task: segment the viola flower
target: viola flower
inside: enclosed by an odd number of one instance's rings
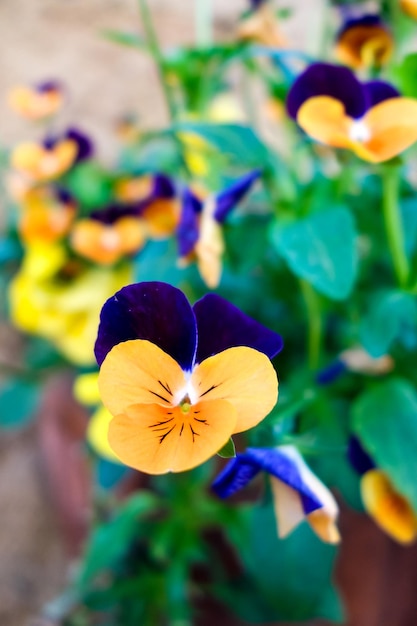
[[[182,292],[168,284],[157,282],[145,282],[127,286],[110,298],[103,307],[95,350],[97,361],[100,366],[99,387],[103,403],[113,416],[109,430],[109,443],[116,455],[127,465],[150,474],[186,471],[206,461],[223,447],[234,433],[245,431],[257,425],[271,410],[277,401],[278,383],[275,371],[270,361],[282,348],[282,340],[279,335],[263,326],[217,295],[209,293],[191,307]]]
[[[259,169],[245,175],[216,195],[208,196],[204,201],[189,189],[186,189],[183,195],[182,210],[177,232],[180,263],[184,265],[195,258],[200,273],[207,286],[214,288],[219,284],[222,270],[222,258],[224,250],[224,244],[221,226],[231,211],[243,198],[260,175]]]
[[[146,229],[143,221],[136,216],[136,211],[115,205],[111,205],[104,210],[93,212],[90,216],[77,222],[73,227],[70,240],[72,248],[81,256],[101,265],[112,265],[127,255],[131,255],[139,251],[144,245],[146,241]]]
[[[379,357],[373,357],[360,346],[342,351],[339,355],[336,360],[319,372],[316,377],[316,383],[323,385],[332,383],[347,371],[372,376],[380,376],[389,373],[394,368],[394,362],[391,356],[387,355],[383,355]]]
[[[121,202],[136,207],[137,213],[146,223],[148,237],[155,239],[168,237],[174,233],[178,223],[180,209],[174,184],[168,176],[161,174],[144,175],[121,179],[116,183],[115,192],[116,198]]]
[[[377,163],[391,159],[412,145],[417,139],[417,100],[400,96],[392,86],[382,81],[375,81],[360,83],[348,68],[324,63],[317,63],[312,65],[300,75],[290,89],[287,100],[287,110],[289,114],[310,137],[328,146],[350,149],[361,158],[368,162]]]
[[[124,284],[130,280],[132,271],[128,264],[119,265],[116,269],[91,267],[89,268],[69,258],[66,249],[60,244],[31,243],[26,249],[22,265],[10,284],[9,293],[10,314],[13,322],[20,329],[28,333],[46,338],[70,361],[79,365],[90,365],[94,363],[94,342],[96,337],[101,303]]]
[[[270,477],[279,538],[285,537],[304,520],[308,522],[315,533],[324,541],[330,543],[338,543],[340,538],[336,523],[338,512],[338,506],[332,494],[310,469],[296,448],[290,444],[269,449],[265,448],[249,448],[243,453],[239,454],[229,462],[213,483],[212,487],[216,494],[222,498],[227,498],[246,486],[252,479],[262,471],[267,472]]]
[[[399,4],[403,12],[410,17],[417,20],[417,0],[400,0]]]
[[[275,48],[280,48],[285,47],[287,43],[280,30],[277,18],[269,4],[263,0],[251,0],[251,9],[249,13],[244,16],[239,25],[237,34],[240,39],[247,41],[252,41],[264,46]]]
[[[68,233],[75,216],[76,210],[76,204],[73,198],[63,189],[41,186],[30,189],[24,196],[21,201],[20,207],[20,217],[18,223],[18,229],[21,237],[24,243],[39,242],[52,243],[60,239]]]
[[[9,107],[23,117],[30,120],[37,121],[45,119],[58,112],[62,106],[64,99],[64,94],[63,89],[59,82],[50,80],[40,83],[32,87],[22,86],[17,86],[12,89],[8,96]]]
[[[354,69],[371,68],[380,67],[388,62],[392,54],[393,48],[393,38],[391,33],[378,15],[374,14],[367,14],[359,17],[347,19],[337,35],[335,53],[340,62]]]
[[[409,502],[395,487],[387,474],[376,466],[372,459],[363,448],[359,440],[352,436],[349,442],[348,453],[349,459],[352,465],[361,476],[360,487],[364,508],[380,528],[396,541],[402,544],[409,544],[417,539],[417,518]]]
[[[13,151],[11,155],[11,166],[34,182],[41,182],[58,178],[68,171],[74,164],[89,157],[92,152],[92,144],[88,137],[75,129],[69,129],[64,135],[57,137],[49,137],[41,143],[27,142],[19,144]]]

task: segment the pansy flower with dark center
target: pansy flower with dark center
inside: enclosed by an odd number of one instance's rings
[[[361,495],[364,507],[367,512],[380,527],[393,539],[402,544],[409,544],[417,539],[417,517],[407,499],[399,492],[386,473],[377,467],[373,460],[363,448],[358,438],[351,436],[348,447],[348,457],[351,464],[361,477],[360,482]]]
[[[393,48],[393,38],[391,33],[378,15],[374,14],[367,14],[359,17],[349,18],[344,23],[336,37],[336,44],[335,53],[339,61],[355,69],[380,67],[389,61]]]
[[[328,146],[350,149],[363,159],[375,163],[386,161],[399,154],[414,143],[417,139],[417,100],[410,98],[400,97],[397,90],[386,82],[381,81],[359,82],[349,68],[324,63],[317,63],[312,65],[299,76],[290,89],[287,100],[287,109],[289,114],[310,137]]]
[[[76,213],[76,203],[73,197],[69,193],[62,189],[48,186],[36,186],[27,191],[20,203],[20,217],[18,223],[18,229],[24,243],[39,242],[51,243],[58,240],[68,233]]]
[[[138,252],[144,245],[146,241],[146,228],[143,220],[137,216],[137,210],[133,207],[128,207],[117,205],[111,205],[100,211],[95,211],[87,218],[80,220],[74,225],[71,235],[71,246],[81,256],[102,265],[110,265],[115,263],[125,256]]]
[[[278,20],[272,8],[266,0],[251,0],[250,5],[250,10],[241,20],[238,27],[238,37],[243,40],[255,42],[261,45],[274,48],[280,48],[286,45],[286,41],[280,30]]]
[[[145,282],[124,287],[106,302],[102,310],[95,351],[100,370],[99,387],[103,403],[113,416],[109,429],[110,447],[125,464],[150,474],[186,471],[204,462],[219,451],[233,435],[256,426],[274,407],[278,394],[277,375],[270,361],[282,348],[282,337],[246,315],[234,306],[215,294],[206,295],[191,307],[183,293],[169,284],[158,282]]]
[[[17,86],[10,91],[8,99],[10,107],[21,116],[34,121],[45,119],[56,113],[62,106],[64,98],[64,94],[62,86],[58,81],[49,80],[38,84],[32,87],[24,86]]]
[[[138,213],[146,223],[148,236],[154,239],[158,239],[168,237],[174,233],[179,221],[180,207],[176,193],[176,189],[171,179],[163,174],[154,174],[127,177],[121,178],[115,185],[115,195],[119,202],[135,207]]]
[[[239,454],[229,462],[213,483],[213,489],[221,498],[227,498],[246,486],[252,479],[262,471],[267,473],[270,477],[279,537],[285,537],[305,519],[314,531],[323,541],[336,544],[339,540],[339,534],[336,524],[338,513],[338,506],[332,494],[310,469],[296,448],[290,445],[273,448],[249,448],[243,453]]]
[[[71,128],[62,135],[47,137],[42,143],[26,142],[19,144],[13,151],[11,157],[11,166],[34,182],[40,182],[55,179],[63,175],[76,163],[90,157],[93,150],[91,141],[88,137],[75,128]]]
[[[231,211],[244,197],[249,192],[254,182],[260,177],[260,172],[256,170],[245,175],[219,193],[208,196],[204,200],[191,190],[187,189],[183,192],[181,215],[177,231],[178,244],[180,263],[184,264],[195,258],[200,273],[207,286],[214,288],[219,284],[221,276],[224,247],[223,235],[221,226]]]
[[[399,4],[403,12],[407,15],[413,19],[417,20],[417,0],[399,0]]]

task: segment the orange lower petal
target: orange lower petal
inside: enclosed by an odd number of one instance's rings
[[[365,116],[363,121],[369,130],[371,139],[355,149],[359,156],[375,163],[388,160],[396,156],[409,147],[417,140],[417,100],[399,97],[389,99],[371,108]],[[367,153],[368,157],[362,156]]]
[[[297,121],[300,127],[311,137],[329,146],[345,148],[350,146],[350,140],[348,134],[351,121],[349,117],[345,115],[345,108],[341,102],[329,96],[318,96],[307,99],[300,108],[297,115]]]
[[[261,420],[265,418],[275,405],[278,397],[278,382],[276,373],[268,357],[264,354],[254,349],[246,347],[234,347],[208,358],[196,367],[191,378],[191,385],[196,391],[197,396],[200,401],[220,399],[228,402],[234,406],[237,412],[237,421],[234,433],[241,432],[257,425]]]
[[[222,400],[213,400],[186,407],[185,411],[180,406],[166,407],[154,404],[142,404],[130,406],[124,414],[117,415],[110,424],[109,435],[110,446],[119,458],[126,464],[138,470],[151,474],[161,474],[169,472],[179,472],[191,469],[203,463],[216,453],[228,440],[233,432],[236,421],[236,412],[230,404]]]
[[[361,493],[364,506],[368,513],[381,528],[394,539],[399,542],[405,544],[409,543],[415,540],[417,535],[417,527],[415,514],[407,500],[400,494],[396,491],[388,478],[381,470],[375,469],[365,473],[361,480]]]
[[[181,389],[185,389],[186,383],[184,374],[178,363],[156,345],[146,340],[131,340],[115,345],[107,355],[101,367],[99,377],[99,388],[102,400],[105,405],[113,415],[125,413],[129,406],[139,404],[151,404],[158,403],[163,406],[170,407],[181,399]]]
[[[168,237],[173,234],[178,224],[180,210],[178,202],[176,199],[157,199],[150,204],[142,213],[142,218],[146,221],[148,230],[149,236],[156,239]]]

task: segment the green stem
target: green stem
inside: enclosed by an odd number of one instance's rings
[[[212,0],[194,0],[195,4],[195,18],[196,38],[196,42],[199,47],[208,47],[212,44],[213,38],[212,27],[213,13]]]
[[[305,279],[300,279],[300,285],[306,308],[308,324],[308,362],[311,370],[315,370],[319,367],[323,328],[320,301],[319,296],[312,286]]]
[[[400,287],[405,287],[408,281],[410,271],[409,262],[405,251],[403,226],[400,212],[399,199],[400,167],[395,165],[390,165],[385,167],[383,175],[383,212],[388,243],[389,248],[396,276]]]
[[[153,57],[157,67],[160,80],[170,118],[173,123],[176,119],[176,106],[173,94],[167,80],[166,64],[162,53],[146,0],[138,0],[140,13],[147,43],[150,52]]]

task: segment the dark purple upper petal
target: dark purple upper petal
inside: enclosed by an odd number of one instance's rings
[[[365,15],[348,17],[346,18],[342,26],[336,36],[337,40],[348,31],[357,27],[369,27],[380,26],[384,29],[384,25],[379,15],[377,14],[363,14]]]
[[[158,346],[177,361],[184,370],[191,370],[193,364],[196,345],[196,323],[192,309],[183,293],[178,289],[166,283],[158,282],[143,282],[124,287],[105,303],[101,312],[98,334],[95,346],[95,353],[98,364],[101,365],[108,352],[116,345],[127,340],[138,339],[148,340]]]
[[[193,308],[197,324],[198,341],[196,359],[198,363],[211,356],[231,347],[246,346],[257,350],[272,358],[282,350],[283,341],[280,335],[269,329],[245,314],[236,307],[216,294],[207,294],[194,304]]]
[[[212,486],[214,491],[222,498],[228,497],[242,488],[261,470],[272,475],[299,493],[303,504],[304,512],[308,514],[322,507],[322,503],[303,481],[295,463],[277,448],[248,448],[245,453],[239,454],[232,460],[215,480]]]
[[[363,84],[367,101],[367,108],[374,106],[385,100],[392,98],[399,97],[400,95],[399,91],[394,87],[388,83],[383,81],[375,80]]]
[[[176,192],[175,187],[171,179],[167,176],[163,174],[156,174],[153,178],[153,182],[152,199],[159,198],[165,198],[169,199],[174,197]]]
[[[199,214],[202,209],[202,203],[190,189],[185,189],[182,197],[181,214],[176,233],[178,244],[178,253],[180,257],[188,255],[193,249],[198,240],[199,234]]]
[[[93,146],[92,142],[89,137],[77,129],[75,128],[69,128],[65,134],[65,138],[74,141],[77,145],[77,153],[76,162],[82,161],[92,156],[93,152]]]
[[[371,458],[364,449],[361,444],[358,438],[354,436],[350,436],[348,443],[348,447],[347,454],[349,461],[354,469],[361,475],[375,468],[375,464]]]
[[[287,109],[290,116],[294,119],[296,119],[298,111],[302,104],[311,97],[320,96],[329,96],[338,100],[344,104],[347,115],[356,118],[362,117],[366,110],[366,99],[364,90],[361,84],[356,78],[350,69],[340,66],[324,63],[316,63],[311,65],[296,79],[291,88],[287,98]]]
[[[55,80],[47,80],[49,81],[44,81],[39,83],[35,85],[35,90],[39,92],[39,93],[43,93],[51,91],[63,91],[63,89],[62,85],[59,81]]]
[[[250,189],[252,185],[259,177],[261,173],[260,170],[255,170],[241,177],[228,187],[216,195],[215,202],[216,202],[214,214],[214,218],[219,222],[223,222],[229,213],[243,198]]]
[[[320,370],[317,374],[315,379],[317,384],[324,385],[331,384],[347,371],[346,365],[341,359],[337,359],[326,367]]]
[[[129,206],[116,204],[112,204],[102,209],[92,211],[89,217],[95,220],[105,224],[113,224],[117,221],[123,217],[138,216],[138,212],[136,206]]]

